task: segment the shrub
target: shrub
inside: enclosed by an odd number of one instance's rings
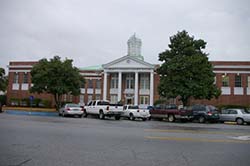
[[[0,101],[1,105],[6,105],[7,98],[6,95],[0,95]]]
[[[20,99],[16,98],[11,98],[10,101],[10,105],[13,106],[19,106],[20,102]]]

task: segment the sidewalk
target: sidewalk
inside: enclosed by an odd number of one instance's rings
[[[44,108],[39,108],[23,107],[3,107],[3,112],[8,113],[6,114],[22,115],[40,116],[58,116],[58,111],[57,113],[56,109]]]

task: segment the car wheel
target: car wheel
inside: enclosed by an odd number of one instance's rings
[[[206,120],[204,116],[200,116],[199,119],[199,123],[205,123],[205,119]]]
[[[129,119],[133,121],[134,119],[135,121],[135,118],[133,114],[131,112],[130,115]]]
[[[169,123],[170,122],[174,122],[175,120],[175,119],[174,115],[169,115],[168,118]]]
[[[100,110],[99,115],[99,119],[105,119],[105,116],[102,110],[101,112]]]
[[[237,117],[236,122],[238,125],[243,125],[244,124],[244,120],[242,118],[238,118]]]
[[[83,117],[87,117],[88,115],[86,111],[87,110],[84,110],[83,115]]]
[[[115,120],[120,120],[120,116],[115,116]]]
[[[148,119],[146,118],[142,118],[143,121],[146,121]]]

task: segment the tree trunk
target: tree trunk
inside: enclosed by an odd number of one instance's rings
[[[55,103],[56,107],[56,109],[58,112],[61,106],[61,96],[63,95],[59,95],[57,92],[56,94],[54,94]]]

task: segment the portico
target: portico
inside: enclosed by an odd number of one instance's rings
[[[149,105],[153,105],[154,89],[154,70],[152,69],[121,69],[117,68],[112,70],[108,69],[104,69],[104,73],[103,94],[103,98],[104,100],[109,99],[112,103],[116,103],[121,101],[126,104],[132,104],[137,105],[142,104]],[[108,87],[108,75],[109,77],[110,83],[109,90]],[[113,96],[117,96],[118,97],[113,97]]]

